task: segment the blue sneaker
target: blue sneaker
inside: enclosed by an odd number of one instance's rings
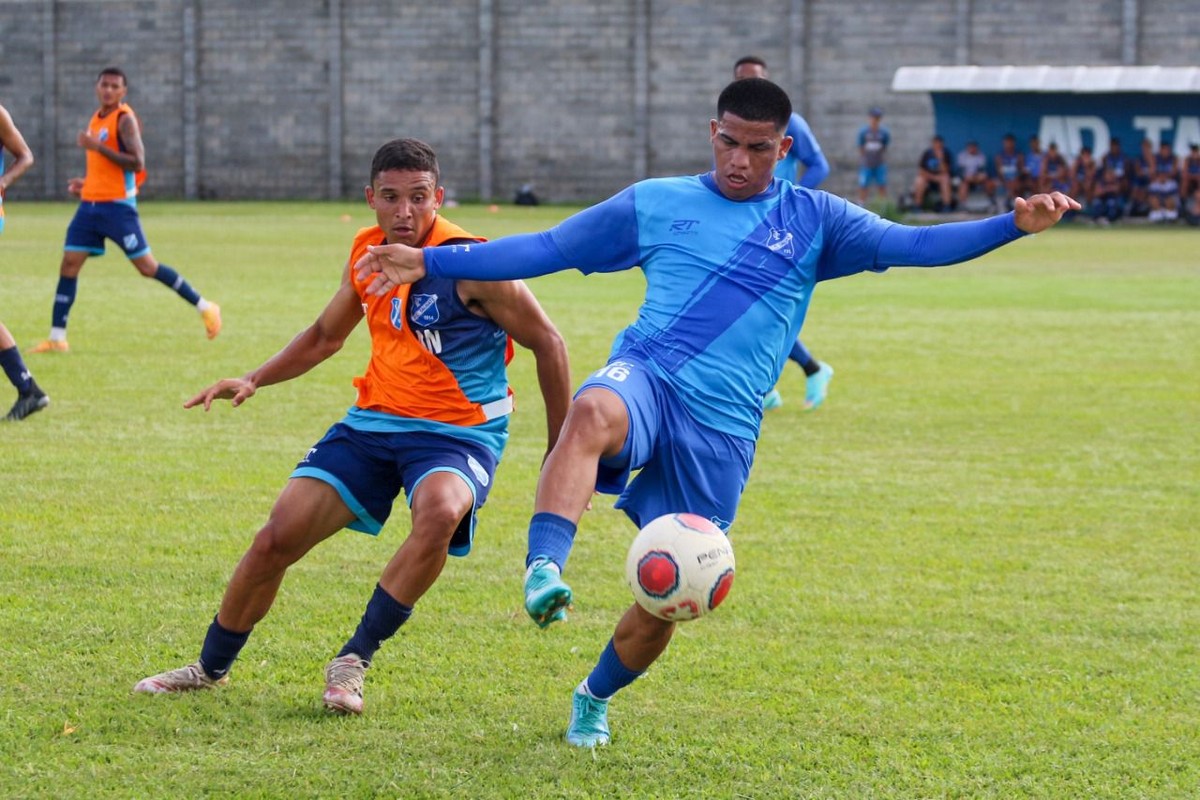
[[[763,410],[766,411],[776,409],[782,406],[783,402],[780,392],[776,389],[773,389],[763,397]]]
[[[805,410],[814,410],[825,400],[828,390],[828,386],[834,374],[833,368],[827,364],[820,363],[818,371],[806,378],[806,392],[804,406]]]
[[[590,748],[599,745],[608,745],[610,738],[610,732],[607,719],[607,714],[609,699],[596,699],[578,687],[573,696],[571,717],[566,735],[567,742],[573,746]]]
[[[572,591],[562,580],[556,565],[546,557],[537,557],[530,565],[524,582],[525,608],[538,627],[545,628],[554,622],[566,620],[566,609],[572,601]]]

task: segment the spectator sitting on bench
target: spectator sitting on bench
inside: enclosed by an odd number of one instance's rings
[[[980,149],[976,141],[972,140],[956,155],[957,189],[957,200],[959,209],[985,211],[991,209],[994,203],[995,182],[988,172],[988,158]],[[968,201],[970,194],[974,189],[981,189],[986,199],[986,204],[978,209],[968,208]]]
[[[923,152],[918,162],[918,169],[913,188],[913,203],[918,209],[923,208],[926,192],[934,186],[938,187],[940,199],[933,210],[940,212],[952,210],[953,202],[951,187],[951,174],[950,161],[945,149],[943,137],[934,134],[929,148]]]

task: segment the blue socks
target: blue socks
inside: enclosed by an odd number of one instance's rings
[[[52,313],[52,327],[63,329],[67,328],[67,321],[70,310],[76,298],[77,286],[77,278],[69,278],[60,276],[56,290]]]
[[[643,673],[631,670],[622,663],[616,653],[612,639],[610,639],[593,670],[585,681],[588,691],[598,699],[607,699],[618,691],[631,683]]]
[[[392,598],[381,586],[377,584],[356,631],[339,652],[338,657],[353,653],[369,663],[383,642],[395,634],[410,617],[414,609]]]
[[[19,394],[24,395],[33,392],[36,386],[23,360],[17,347],[14,346],[0,352],[0,366],[12,384],[17,390]]]
[[[251,631],[239,633],[227,630],[219,624],[215,615],[205,638],[200,657],[201,666],[210,678],[219,679],[229,672],[230,668],[248,639]]]
[[[526,561],[527,568],[536,557],[547,557],[558,566],[561,574],[564,568],[571,549],[577,526],[565,517],[546,512],[541,512],[533,515],[530,522],[528,534],[528,549]]]
[[[200,294],[181,276],[173,269],[166,265],[160,263],[153,278],[169,287],[190,304],[196,305],[201,298]]]

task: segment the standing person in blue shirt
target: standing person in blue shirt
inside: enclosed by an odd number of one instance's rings
[[[818,281],[902,265],[935,266],[970,260],[1026,234],[1046,230],[1080,204],[1060,193],[1014,200],[1015,211],[991,218],[916,228],[892,223],[839,197],[775,179],[773,169],[792,144],[785,132],[792,107],[784,90],[764,79],[734,81],[721,92],[710,128],[715,167],[708,174],[645,180],[541,233],[508,236],[490,243],[419,249],[395,245],[372,247],[354,266],[360,279],[376,273],[366,291],[374,296],[427,276],[504,280],[576,268],[585,273],[642,268],[648,287],[636,321],[618,335],[606,365],[586,379],[574,399],[559,439],[543,465],[530,526],[525,587],[527,611],[541,627],[563,618],[573,593],[561,578],[580,519],[594,490],[620,494],[617,504],[638,528],[661,514],[688,510],[729,529],[750,473],[762,416],[761,398],[778,379]],[[608,699],[639,676],[667,649],[675,624],[655,618],[635,603],[625,612],[592,672],[575,688],[567,741],[586,748],[609,742]]]
[[[876,185],[879,201],[884,202],[888,199],[886,153],[890,140],[890,131],[880,123],[884,112],[878,107],[873,107],[868,111],[869,121],[859,129],[857,140],[860,155],[859,184],[859,205],[866,206],[868,201],[869,189],[872,184]]]
[[[830,167],[810,127],[803,117],[793,111],[788,122],[786,136],[792,138],[792,145],[776,164],[774,171],[776,177],[810,189],[816,189],[829,173]],[[798,337],[787,356],[804,370],[806,377],[805,410],[814,410],[824,401],[834,371],[832,367],[817,360]],[[734,64],[734,79],[758,78],[769,79],[766,62],[760,56],[743,56]],[[779,391],[773,387],[764,397],[763,406],[766,411],[781,407],[783,400]],[[798,169],[801,164],[805,167],[803,174],[797,177]]]

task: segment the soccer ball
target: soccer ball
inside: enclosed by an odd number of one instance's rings
[[[707,519],[688,513],[673,513],[656,518],[641,529],[630,547],[626,562],[626,578],[637,603],[650,614],[667,621],[683,621],[695,619],[717,607],[729,593],[734,579],[735,563],[731,543],[721,529]]]

